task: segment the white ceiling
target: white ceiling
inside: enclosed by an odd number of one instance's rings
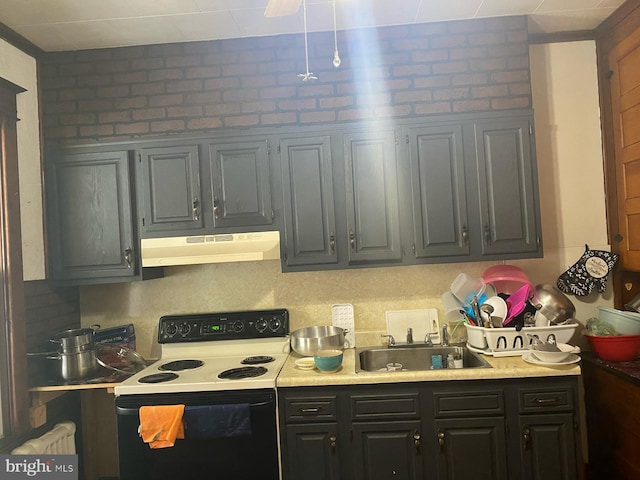
[[[273,35],[287,33],[299,33],[303,31],[302,7],[291,17],[265,18],[263,13],[268,0],[0,0],[0,21],[45,51],[61,51],[137,45]],[[624,0],[337,0],[337,26],[339,30],[363,27],[395,25],[510,15],[530,15],[530,33],[551,33],[593,29],[622,4]],[[308,31],[324,31],[333,29],[332,0],[307,0]]]

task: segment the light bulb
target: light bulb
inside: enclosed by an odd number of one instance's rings
[[[336,69],[337,68],[341,65],[341,61],[338,50],[335,50],[334,52],[333,65]]]

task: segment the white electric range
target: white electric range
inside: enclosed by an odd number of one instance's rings
[[[215,471],[222,478],[278,480],[279,476],[276,418],[276,379],[289,354],[289,315],[287,309],[163,316],[159,321],[158,341],[161,346],[161,358],[115,387],[121,480],[190,478],[200,479]],[[143,406],[184,404],[186,408],[206,409],[227,408],[248,409],[251,423],[251,435],[189,439],[187,428],[185,439],[177,440],[174,447],[156,450],[150,449],[138,436],[139,408]],[[244,452],[252,452],[253,460],[247,463]]]

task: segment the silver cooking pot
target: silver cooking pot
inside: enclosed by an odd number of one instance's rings
[[[94,348],[94,328],[80,328],[76,329],[71,329],[60,332],[54,335],[54,337],[50,339],[50,342],[57,344],[59,347],[59,351],[63,353],[76,353],[95,349]]]
[[[336,349],[343,350],[345,342],[345,330],[339,327],[331,326],[315,326],[298,329],[292,332],[290,336],[292,349],[297,353],[304,356],[311,356],[319,350],[330,349]]]
[[[48,354],[46,358],[52,360],[60,362],[58,373],[64,380],[71,381],[86,379],[94,375],[99,368],[96,356],[95,349],[68,353],[61,352],[54,354]]]

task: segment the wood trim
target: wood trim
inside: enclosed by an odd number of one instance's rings
[[[41,58],[46,52],[20,35],[3,23],[0,23],[0,38],[29,55],[37,59]]]
[[[2,80],[0,86],[0,148],[2,180],[0,186],[0,263],[1,269],[0,304],[5,345],[4,360],[6,367],[1,373],[3,377],[3,401],[7,402],[9,417],[4,425],[5,435],[15,436],[25,433],[29,428],[29,406],[26,355],[26,325],[24,319],[24,290],[22,268],[22,254],[18,170],[17,131],[16,125],[17,119],[16,93],[25,90],[9,82]]]
[[[596,36],[595,30],[581,30],[583,31],[562,32],[538,34],[528,34],[528,40],[529,44],[537,44],[556,43],[580,41],[595,40]]]

